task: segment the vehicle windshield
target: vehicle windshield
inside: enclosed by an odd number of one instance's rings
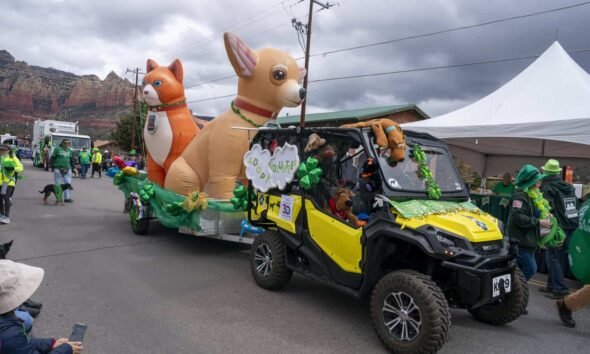
[[[74,150],[81,150],[85,146],[88,150],[90,147],[90,139],[87,137],[62,136],[59,135],[52,135],[52,145],[54,146],[58,146],[61,142],[61,141],[65,139],[69,139],[71,142],[71,148]]]
[[[420,179],[418,172],[419,166],[417,162],[410,157],[411,148],[406,149],[406,157],[403,162],[399,162],[396,166],[390,166],[387,161],[387,149],[380,149],[376,148],[381,169],[385,178],[386,185],[393,190],[398,190],[422,192],[426,191],[426,185],[425,181]],[[458,192],[463,190],[463,186],[454,166],[447,151],[441,148],[422,145],[422,149],[425,153],[426,157],[426,164],[430,169],[435,180],[443,192]]]

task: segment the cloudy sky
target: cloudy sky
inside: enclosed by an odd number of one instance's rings
[[[6,49],[18,59],[33,65],[45,66],[80,74],[95,74],[103,78],[111,71],[123,76],[127,67],[145,68],[146,58],[152,58],[164,66],[176,58],[183,60],[188,101],[196,114],[215,115],[227,108],[230,98],[208,99],[236,93],[236,79],[232,78],[197,86],[193,85],[233,75],[224,50],[222,35],[224,31],[233,31],[254,49],[269,46],[285,49],[296,58],[302,57],[303,52],[291,23],[292,17],[307,23],[308,0],[169,0],[165,1],[145,0],[4,0],[0,13],[0,49]],[[335,7],[314,13],[313,20],[312,55],[309,80],[315,80],[354,75],[408,70],[536,55],[541,53],[557,38],[567,51],[590,48],[590,3],[569,9],[483,26],[330,54],[321,54],[335,50],[435,32],[584,3],[577,0],[334,0]],[[432,116],[448,112],[474,101],[496,89],[526,67],[533,59],[377,76],[373,77],[310,83],[308,93],[308,112],[316,112],[410,103],[415,103]],[[590,71],[590,51],[570,54],[586,71]],[[296,114],[296,109],[282,111]]]

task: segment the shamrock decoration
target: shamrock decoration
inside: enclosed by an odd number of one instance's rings
[[[230,199],[231,204],[233,205],[235,209],[247,210],[248,206],[248,192],[246,188],[242,185],[238,185],[233,191],[234,197]]]
[[[185,212],[183,205],[183,202],[171,202],[169,203],[165,203],[162,208],[167,213],[173,216],[177,216]]]
[[[429,199],[438,199],[441,197],[442,193],[441,189],[435,181],[432,172],[426,163],[426,154],[417,143],[413,147],[412,157],[418,164],[418,175],[421,180],[426,180],[427,192]]]
[[[142,202],[148,202],[154,195],[154,188],[152,183],[146,183],[138,193],[139,197]]]
[[[308,190],[314,185],[318,184],[321,176],[323,172],[321,168],[318,167],[318,160],[312,157],[308,157],[304,163],[300,164],[298,168],[296,173],[299,180],[299,184],[303,189]]]
[[[203,193],[196,192],[192,192],[186,198],[183,203],[183,207],[185,211],[190,212],[194,210],[202,210],[207,209],[208,203],[207,198],[207,194]]]

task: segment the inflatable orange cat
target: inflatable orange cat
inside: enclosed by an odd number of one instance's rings
[[[147,71],[143,84],[143,98],[149,108],[143,133],[147,151],[147,166],[148,178],[152,181],[163,187],[168,170],[172,164],[182,153],[191,140],[196,136],[199,130],[186,103],[183,82],[183,68],[180,60],[176,59],[167,67],[160,66],[152,59],[147,60]]]

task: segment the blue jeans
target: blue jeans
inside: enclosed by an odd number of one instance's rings
[[[522,271],[527,281],[531,279],[537,271],[537,266],[533,250],[519,248],[517,258],[517,265]]]
[[[16,309],[15,314],[23,323],[24,328],[27,334],[31,331],[33,324],[33,319],[31,315],[26,311],[21,310],[17,310]]]
[[[81,164],[81,176],[82,178],[86,178],[86,175],[90,167],[90,164]]]
[[[56,184],[71,184],[72,182],[72,173],[71,169],[68,169],[68,172],[64,175],[62,176],[61,172],[57,168],[54,172],[55,185]],[[63,191],[64,200],[66,200],[70,199],[70,191],[71,190],[67,189]]]
[[[562,261],[564,257],[564,249],[561,247],[548,247],[546,250],[546,260],[548,269],[547,288],[551,289],[554,293],[563,294],[567,294],[569,290],[564,280],[564,274],[562,265]]]

